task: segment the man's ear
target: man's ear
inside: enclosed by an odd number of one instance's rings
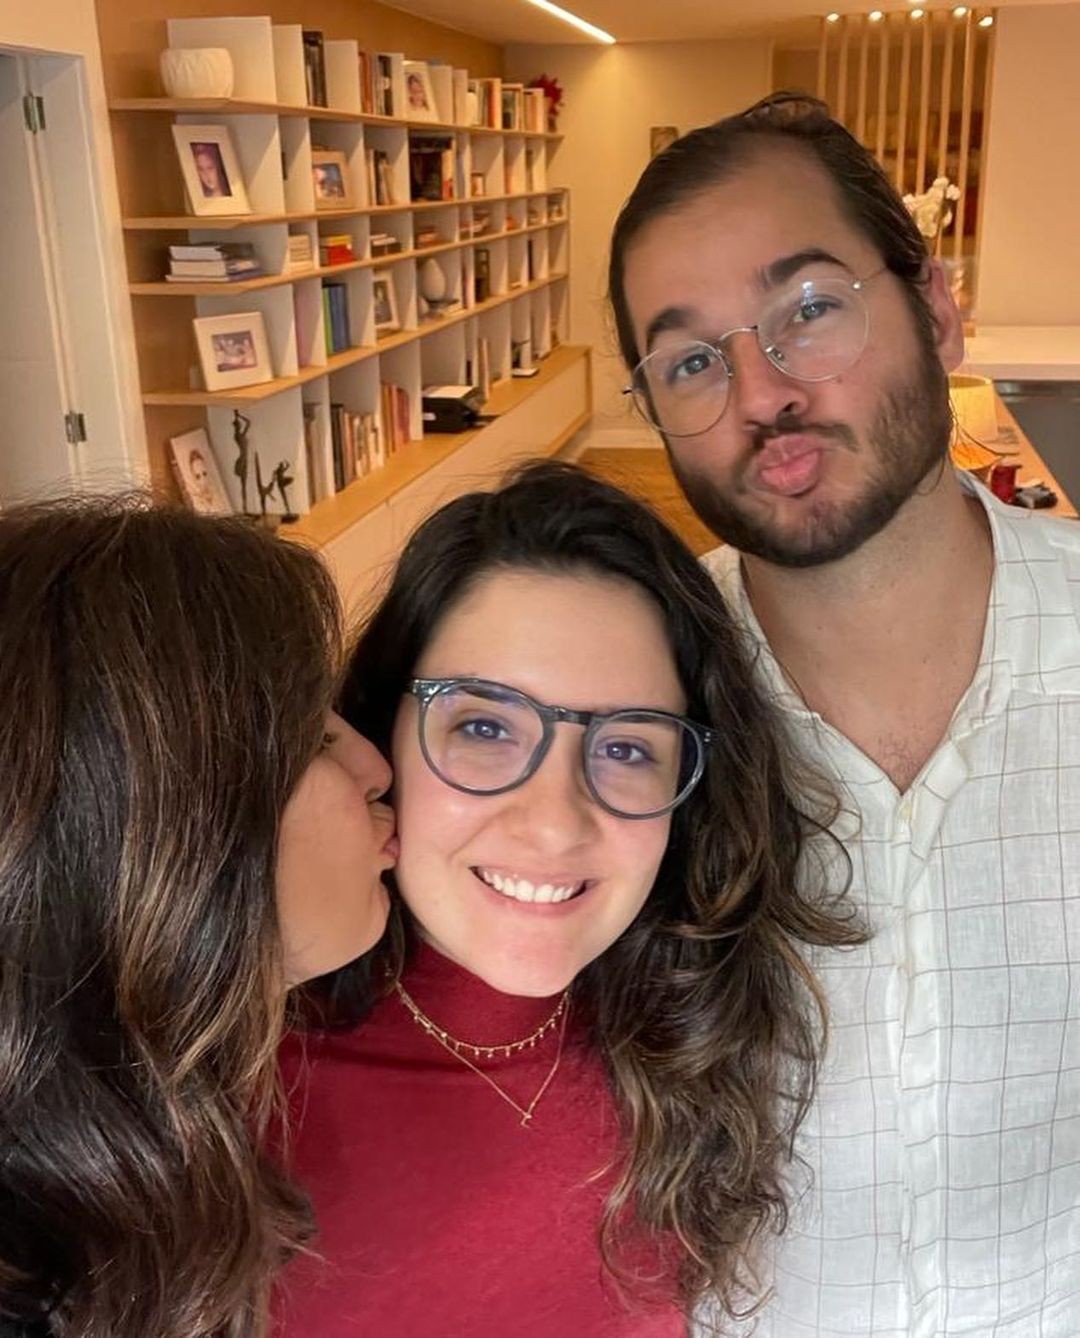
[[[962,318],[950,291],[948,278],[940,261],[931,259],[928,268],[924,294],[932,315],[937,353],[947,373],[956,369],[964,359],[964,342]]]

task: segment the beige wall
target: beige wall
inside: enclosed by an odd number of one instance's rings
[[[1076,240],[1080,214],[1080,83],[1076,67],[1080,46],[1080,3],[1001,8],[997,12],[998,31],[989,125],[986,197],[982,222],[977,310],[978,324],[1080,324],[1080,249]]]
[[[111,301],[107,319],[113,342],[124,405],[125,442],[122,447],[139,475],[146,477],[145,438],[123,246],[123,239],[95,10],[93,0],[49,0],[45,3],[33,3],[26,0],[0,0],[0,47],[43,52],[55,52],[82,58],[87,101],[96,160],[94,167],[99,187],[100,212]]]
[[[555,155],[551,181],[571,188],[571,338],[595,346],[595,402],[599,426],[633,421],[619,389],[625,382],[606,312],[604,294],[609,235],[618,211],[647,161],[650,125],[676,125],[682,132],[742,108],[768,92],[771,75],[771,44],[763,39],[701,43],[646,43],[607,47],[576,45],[509,47],[506,54],[506,77],[526,81],[542,73],[557,78],[565,93],[558,128],[567,136]]]

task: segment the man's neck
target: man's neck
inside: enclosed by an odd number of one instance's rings
[[[952,713],[971,680],[979,660],[993,570],[992,543],[983,507],[964,493],[952,471],[947,469],[938,480],[928,479],[881,532],[844,559],[815,568],[788,569],[750,557],[742,558],[746,587],[755,614],[781,667],[808,705],[871,757],[903,791],[908,787],[944,736]]]

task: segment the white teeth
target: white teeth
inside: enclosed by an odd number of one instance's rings
[[[521,902],[548,904],[563,902],[573,896],[582,887],[581,883],[566,885],[555,885],[546,883],[536,886],[526,879],[507,876],[477,868],[474,872],[486,883],[504,895]]]

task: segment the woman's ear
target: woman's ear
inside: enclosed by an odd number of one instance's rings
[[[964,342],[962,318],[950,290],[948,278],[940,261],[930,260],[924,292],[933,318],[936,349],[946,372],[954,371],[964,359]]]

